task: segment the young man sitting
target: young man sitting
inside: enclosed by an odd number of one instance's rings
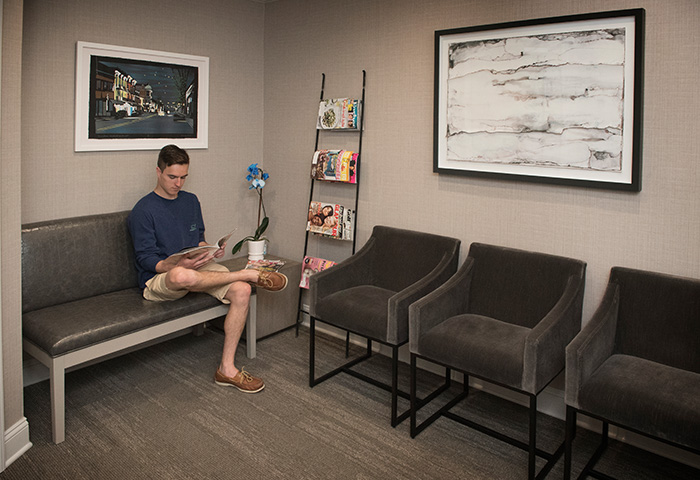
[[[230,306],[224,324],[225,339],[221,361],[213,379],[218,385],[234,387],[245,393],[257,393],[265,387],[262,380],[235,366],[234,357],[248,312],[252,284],[269,291],[280,291],[287,286],[287,277],[277,272],[260,272],[256,270],[244,270],[233,272],[213,261],[224,256],[225,244],[213,254],[207,252],[191,257],[185,255],[170,257],[184,248],[196,245],[206,245],[204,238],[204,226],[200,204],[195,194],[181,190],[188,175],[189,157],[186,151],[174,145],[169,145],[160,150],[156,171],[157,181],[155,189],[136,203],[129,216],[128,223],[134,246],[136,263],[144,298],[151,301],[170,301],[178,299],[190,292],[205,292]]]

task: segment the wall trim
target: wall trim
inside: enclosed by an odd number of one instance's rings
[[[33,446],[29,437],[29,425],[26,418],[22,416],[22,419],[14,425],[5,431],[4,435],[5,461],[2,469],[6,468]]]

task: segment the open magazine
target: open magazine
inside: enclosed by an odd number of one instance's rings
[[[169,256],[169,259],[182,256],[187,256],[187,258],[191,258],[196,257],[207,251],[212,255],[218,250],[224,246],[236,230],[235,228],[223,236],[219,238],[215,244],[190,247],[185,248],[176,253]]]

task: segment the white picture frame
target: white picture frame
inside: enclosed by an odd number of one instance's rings
[[[185,149],[208,149],[209,61],[206,57],[78,41],[76,53],[75,107],[75,151],[160,150],[165,144],[174,143]]]

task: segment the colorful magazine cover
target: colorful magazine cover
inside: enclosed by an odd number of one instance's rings
[[[356,152],[344,150],[332,150],[324,149],[315,152],[312,160],[311,177],[316,180],[333,181],[349,183],[356,183],[356,175],[358,156]]]
[[[249,260],[246,265],[245,269],[253,269],[263,271],[277,272],[284,266],[285,262],[284,260],[278,260],[264,259],[262,260]]]
[[[313,275],[319,272],[336,265],[336,262],[314,257],[306,256],[303,261],[302,266],[302,271],[300,285],[301,288],[309,289],[309,278]]]
[[[342,220],[344,207],[338,204],[335,204],[312,201],[309,206],[309,210],[307,226],[307,231],[336,238],[342,238]]]
[[[339,158],[342,156],[343,150],[320,150],[315,152],[312,162],[312,168],[311,172],[312,178],[317,180],[336,181],[338,172]]]
[[[342,240],[353,240],[354,230],[354,225],[355,211],[349,208],[345,208],[343,212],[342,223]]]
[[[317,125],[317,129],[359,129],[360,102],[356,99],[342,98],[336,99],[327,99],[320,102]]]

